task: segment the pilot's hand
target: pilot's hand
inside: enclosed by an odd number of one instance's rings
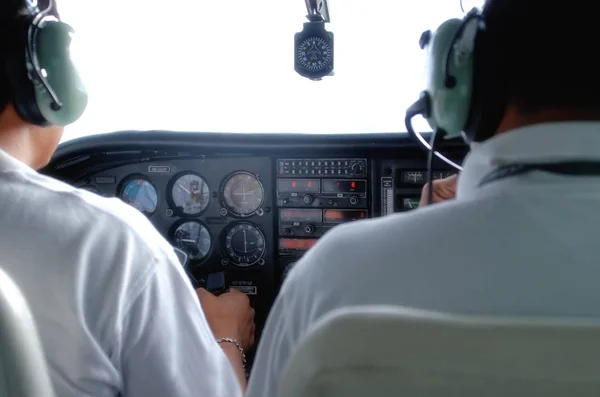
[[[254,321],[255,311],[250,306],[248,297],[243,293],[237,290],[233,289],[226,293],[216,296],[204,289],[200,288],[196,290],[206,317],[211,329],[216,338],[232,338],[237,340],[245,350],[249,349],[254,343],[255,326]]]
[[[456,195],[456,188],[458,176],[456,174],[449,177],[433,181],[433,192],[432,203],[437,203],[452,199],[454,199]],[[427,201],[429,190],[429,184],[427,184],[423,187],[420,201],[419,206],[420,207],[427,205]]]

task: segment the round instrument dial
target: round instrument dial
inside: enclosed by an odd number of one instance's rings
[[[212,243],[210,234],[207,228],[201,223],[197,221],[188,221],[177,226],[173,233],[173,239],[176,247],[187,253],[190,260],[199,260],[204,258],[209,254]]]
[[[137,178],[131,179],[123,185],[120,195],[121,200],[127,203],[142,212],[148,215],[154,213],[157,207],[158,199],[158,192],[151,182],[144,178]]]
[[[300,67],[311,72],[317,72],[326,69],[331,63],[333,56],[330,44],[322,37],[315,36],[313,37],[309,37],[303,40],[298,47],[297,52],[297,62]]]
[[[210,202],[210,190],[204,179],[198,175],[193,173],[187,173],[176,178],[172,183],[170,201],[174,208],[186,215],[198,215],[204,211]]]
[[[223,196],[224,204],[229,211],[235,215],[244,217],[254,214],[261,206],[264,200],[264,189],[262,183],[252,174],[245,172],[239,172],[230,176],[225,182],[223,186]]]
[[[260,229],[249,223],[238,223],[228,230],[225,236],[225,247],[226,253],[230,260],[235,264],[242,267],[250,266],[256,263],[263,257],[266,248],[264,236]]]

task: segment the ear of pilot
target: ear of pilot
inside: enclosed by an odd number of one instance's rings
[[[341,137],[334,144],[318,137],[293,137],[284,145],[279,137],[197,136],[207,138],[206,144],[157,132],[115,133],[104,142],[97,136],[58,146],[64,129],[84,116],[91,96],[70,52],[76,31],[59,16],[56,0],[36,2],[17,0],[1,4],[0,23],[0,234],[0,394],[10,396],[317,396],[418,394],[592,396],[600,389],[598,369],[599,306],[596,268],[600,165],[600,84],[596,76],[600,63],[592,50],[597,35],[593,11],[537,0],[493,0],[414,38],[426,55],[426,85],[403,115],[408,136]],[[330,12],[328,1],[309,1],[304,29],[294,36],[294,71],[311,80],[334,79],[334,34],[325,28]],[[422,135],[412,124],[417,115],[426,119],[432,133]]]

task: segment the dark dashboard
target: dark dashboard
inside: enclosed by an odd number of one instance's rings
[[[190,258],[187,270],[193,283],[217,293],[228,288],[237,288],[248,294],[255,309],[258,336],[282,280],[293,265],[320,237],[339,224],[411,210],[417,207],[426,175],[426,154],[404,134],[324,135],[184,133],[154,131],[150,132],[120,132],[87,137],[62,144],[43,173],[106,197],[118,197],[145,214],[160,233],[174,246],[186,252]],[[468,149],[462,142],[451,141],[443,143],[442,150],[453,159],[461,163]],[[453,170],[441,163],[435,163],[434,177],[439,178],[452,174]]]

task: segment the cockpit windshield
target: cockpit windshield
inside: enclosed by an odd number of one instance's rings
[[[330,0],[331,23],[326,24],[326,29],[334,33],[335,74],[320,81],[313,81],[302,77],[294,71],[294,34],[302,30],[307,14],[306,3],[301,0],[226,1],[192,0],[159,1],[155,0],[109,0],[97,1],[61,0],[58,4],[62,19],[72,25],[77,33],[77,41],[72,50],[90,93],[89,107],[83,117],[67,128],[63,140],[86,135],[122,130],[159,130],[256,133],[318,133],[322,134],[400,132],[405,130],[403,123],[405,109],[417,98],[424,85],[425,53],[419,48],[418,41],[423,30],[434,29],[447,18],[464,16],[459,0]],[[423,119],[414,121],[418,130],[430,130]],[[463,0],[463,8],[468,11],[467,4],[475,2]]]

